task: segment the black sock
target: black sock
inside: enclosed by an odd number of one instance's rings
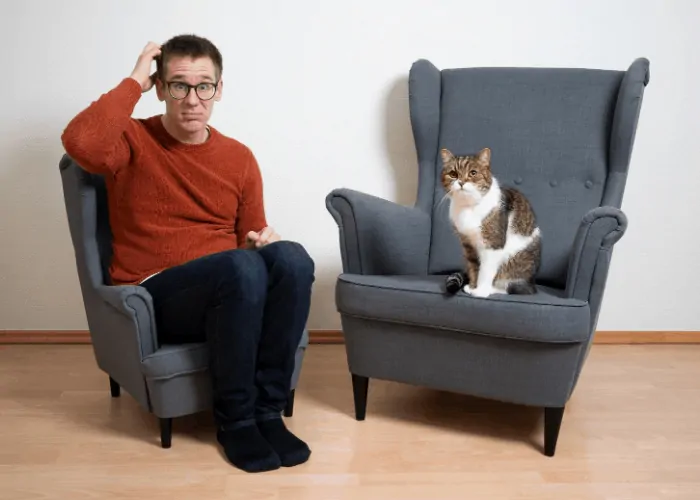
[[[261,434],[255,423],[231,430],[217,430],[217,438],[230,462],[237,467],[247,472],[260,472],[278,469],[281,464],[278,456],[268,442]]]
[[[277,417],[257,422],[261,433],[270,444],[280,458],[282,466],[286,467],[290,467],[304,463],[309,459],[311,452],[307,444],[292,433],[287,429],[281,417]]]

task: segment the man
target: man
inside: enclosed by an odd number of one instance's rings
[[[110,273],[113,284],[137,284],[146,288],[153,297],[159,340],[164,343],[209,342],[217,438],[230,462],[244,471],[257,472],[304,463],[310,456],[309,446],[287,430],[280,416],[289,394],[295,354],[308,317],[315,264],[300,244],[283,240],[266,222],[261,175],[255,158],[247,147],[207,125],[215,103],[222,98],[222,55],[209,40],[185,34],[160,45],[150,42],[141,53],[131,75],[78,114],[66,127],[61,139],[68,154],[86,170],[104,175],[107,187],[113,240],[113,257]],[[142,95],[154,87],[159,100],[165,103],[165,113],[142,120],[130,117]],[[154,60],[157,70],[151,74]]]

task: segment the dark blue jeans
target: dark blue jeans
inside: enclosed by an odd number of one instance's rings
[[[166,270],[142,283],[153,297],[159,341],[165,345],[207,341],[209,347],[215,421],[219,427],[225,429],[249,424],[256,420],[280,415],[287,401],[295,362],[295,354],[308,318],[312,285],[314,281],[314,262],[300,244],[281,240],[256,250],[238,249],[209,255]]]

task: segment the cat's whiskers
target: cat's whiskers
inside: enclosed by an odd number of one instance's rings
[[[446,192],[440,200],[437,205],[437,208],[440,208],[442,204],[446,201],[449,201],[451,197],[450,194],[451,194],[450,192]]]

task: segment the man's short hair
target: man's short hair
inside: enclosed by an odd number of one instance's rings
[[[165,68],[170,57],[188,57],[195,58],[208,57],[213,61],[217,74],[216,78],[219,79],[222,73],[223,67],[222,55],[216,46],[208,39],[192,34],[182,34],[174,37],[165,42],[161,47],[161,53],[156,62],[158,76],[163,80]]]

